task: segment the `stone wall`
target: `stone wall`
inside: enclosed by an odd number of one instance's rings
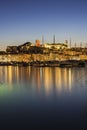
[[[42,61],[57,60],[68,60],[72,59],[77,60],[87,60],[87,55],[81,55],[77,56],[71,55],[66,55],[60,54],[62,55],[57,54],[53,54],[51,53],[49,54],[14,54],[4,55],[0,55],[0,62],[9,62],[13,61],[20,62],[25,62],[38,61]]]

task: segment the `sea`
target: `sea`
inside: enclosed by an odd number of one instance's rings
[[[35,130],[40,128],[40,130],[44,129],[54,129],[52,130],[59,129],[82,129],[82,130],[87,128],[87,68],[85,67],[62,68],[56,67],[43,67],[23,66],[0,66],[0,128],[10,128],[13,130],[13,128],[18,129],[22,129],[27,130],[26,129],[30,130],[35,129]]]

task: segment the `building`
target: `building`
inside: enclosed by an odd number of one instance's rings
[[[40,40],[37,39],[35,42],[35,45],[39,47],[40,45]]]
[[[23,44],[18,46],[18,48],[19,52],[28,53],[31,45],[33,44],[31,42],[27,42]]]
[[[65,43],[68,47],[68,40],[65,40]]]
[[[49,49],[58,49],[56,50],[64,49],[68,47],[67,44],[61,43],[54,43],[56,44],[52,43],[52,44],[47,43],[42,46]]]
[[[6,51],[8,53],[19,53],[23,52],[24,53],[28,53],[31,45],[33,44],[29,42],[27,42],[18,46],[7,46]]]
[[[8,53],[18,53],[18,51],[17,46],[7,46],[6,51]]]

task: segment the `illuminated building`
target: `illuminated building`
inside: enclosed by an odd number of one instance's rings
[[[8,53],[18,53],[17,46],[7,46],[6,51]]]
[[[45,48],[53,49],[52,48],[56,49],[60,50],[58,49],[63,49],[67,48],[67,45],[63,43],[57,43],[53,44],[55,43],[51,44],[47,43],[43,45]]]
[[[40,40],[37,39],[35,42],[36,46],[40,46]]]
[[[68,40],[65,40],[65,43],[68,47]]]

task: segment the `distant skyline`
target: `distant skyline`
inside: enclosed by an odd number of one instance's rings
[[[56,41],[57,42],[63,42],[67,39],[69,41],[71,37],[72,41],[73,45],[74,45],[75,41],[79,46],[80,42],[87,43],[87,1],[85,0],[0,0],[0,48],[9,45],[18,45],[28,41],[35,43],[35,40],[38,39],[42,40],[42,35],[44,35],[44,41],[47,42],[51,42],[51,44],[53,40],[53,36],[55,33]]]

